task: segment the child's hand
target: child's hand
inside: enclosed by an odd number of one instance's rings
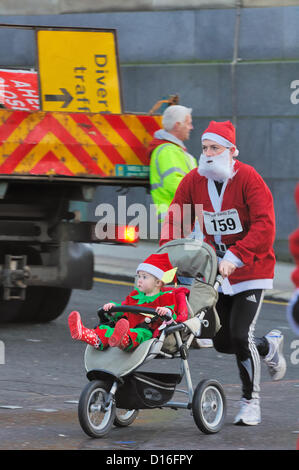
[[[114,305],[113,303],[108,303],[106,304],[102,307],[105,311],[111,310],[110,309],[115,306]]]
[[[170,309],[169,309],[166,307],[157,307],[156,310],[156,312],[159,314],[157,315],[164,316],[168,313],[170,313]]]

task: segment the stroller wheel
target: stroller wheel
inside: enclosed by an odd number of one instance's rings
[[[115,417],[114,421],[114,425],[118,427],[125,427],[133,423],[133,422],[136,418],[138,416],[139,410],[133,410],[121,409],[117,408]]]
[[[194,392],[192,403],[193,418],[199,429],[206,434],[218,433],[223,426],[226,414],[226,401],[223,389],[219,382],[212,380],[204,380],[199,383]]]
[[[115,417],[115,404],[113,399],[106,403],[107,398],[111,387],[110,383],[98,380],[91,380],[85,387],[82,392],[79,400],[78,415],[80,424],[85,433],[91,437],[99,438],[107,435],[111,428]]]

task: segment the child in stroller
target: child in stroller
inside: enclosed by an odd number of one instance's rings
[[[171,288],[160,285],[160,295],[154,299],[147,295],[140,295],[141,288],[127,298],[125,302],[130,301],[131,305],[114,306],[109,312],[131,312],[139,317],[140,312],[154,316],[151,321],[161,325],[158,331],[154,330],[150,339],[127,351],[119,347],[107,347],[102,350],[88,344],[85,350],[84,363],[88,381],[81,393],[78,406],[78,416],[81,427],[87,435],[97,438],[105,436],[113,426],[124,427],[133,423],[140,410],[166,407],[176,409],[182,408],[190,411],[197,426],[203,433],[210,434],[219,432],[225,422],[226,404],[224,391],[220,383],[215,380],[205,379],[200,381],[194,390],[188,360],[188,351],[195,337],[213,337],[220,327],[215,306],[218,295],[218,287],[222,280],[218,275],[216,254],[210,246],[193,239],[184,239],[170,241],[158,249],[157,255],[167,254],[167,258],[157,257],[150,257],[138,266],[137,270],[153,274],[165,283],[170,282],[173,276],[172,266],[177,266],[177,276],[188,276],[195,279],[189,290],[185,288]],[[142,370],[143,365],[158,359],[179,359],[179,371],[175,373],[163,372],[153,364],[154,371]],[[156,307],[166,306],[177,315],[177,319],[168,325],[162,322],[167,316],[157,316]],[[155,265],[154,259],[166,259],[172,263],[161,269],[161,265]],[[176,392],[186,394],[187,400],[181,401],[171,400]],[[187,391],[176,388],[185,376]],[[97,316],[106,315],[107,311],[100,308]],[[138,323],[136,330],[143,324]],[[153,304],[155,308],[147,308]]]
[[[138,276],[136,289],[131,292],[121,304],[110,302],[103,306],[106,318],[101,324],[94,329],[90,329],[83,326],[79,312],[74,311],[69,315],[68,322],[72,338],[83,341],[100,350],[110,347],[118,347],[125,351],[131,351],[144,342],[159,335],[159,329],[165,317],[169,321],[184,322],[188,316],[188,311],[185,299],[189,292],[186,287],[168,288],[164,285],[173,281],[176,270],[171,264],[167,253],[150,255],[145,261],[138,266],[136,271]],[[149,308],[154,308],[157,314],[157,318],[152,318],[148,315],[129,313],[116,313],[109,316],[109,310],[117,305],[142,306]]]

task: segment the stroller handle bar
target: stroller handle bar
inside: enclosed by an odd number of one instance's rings
[[[172,319],[172,314],[169,312],[162,316],[158,315],[155,309],[147,307],[135,306],[126,305],[122,305],[120,306],[115,306],[110,309],[106,311],[102,308],[98,309],[97,313],[100,319],[101,319],[101,315],[106,313],[121,312],[127,312],[137,314],[142,314],[140,313],[151,315],[155,317],[158,317],[162,319],[166,319],[168,321]]]

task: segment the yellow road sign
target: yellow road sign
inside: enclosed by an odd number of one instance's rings
[[[53,111],[105,113],[122,114],[122,103],[115,30],[92,31],[80,30],[50,30],[44,29],[37,31],[37,47],[38,53],[41,109],[45,111]]]

